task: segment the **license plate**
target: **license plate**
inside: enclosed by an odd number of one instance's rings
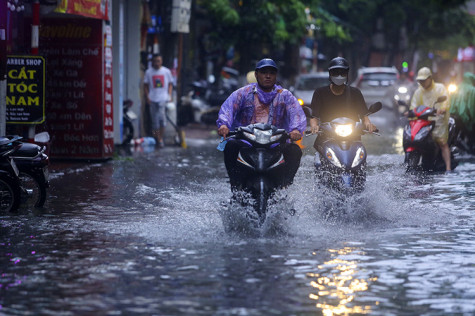
[[[10,163],[11,166],[16,176],[20,175],[19,174],[19,171],[16,165],[16,164],[13,159],[9,159]]]

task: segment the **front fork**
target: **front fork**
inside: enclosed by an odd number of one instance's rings
[[[269,195],[266,182],[265,181],[262,177],[260,177],[258,185],[259,185],[257,193],[255,199],[256,197],[256,212],[258,213],[259,217],[261,223],[264,222],[267,209]]]

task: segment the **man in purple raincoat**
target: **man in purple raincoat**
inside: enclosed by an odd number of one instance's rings
[[[217,122],[218,134],[226,138],[230,130],[234,130],[238,127],[256,123],[269,123],[288,132],[292,141],[299,141],[307,125],[305,115],[296,98],[287,90],[276,84],[278,67],[272,59],[266,58],[259,61],[256,66],[255,75],[257,82],[245,86],[233,92],[221,106]],[[241,182],[240,175],[236,168],[237,158],[240,149],[244,144],[233,139],[229,139],[224,150],[224,158],[227,171],[230,178],[231,186],[233,190],[237,188]],[[283,146],[282,152],[289,167],[282,176],[282,181],[285,186],[291,184],[299,166],[302,152],[298,145],[292,143],[288,143]]]

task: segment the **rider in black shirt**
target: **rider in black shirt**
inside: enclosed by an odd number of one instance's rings
[[[338,117],[347,117],[356,120],[362,119],[366,129],[372,132],[378,129],[373,125],[367,116],[368,110],[363,96],[360,90],[354,87],[348,86],[348,79],[349,65],[345,58],[337,57],[330,61],[329,68],[329,73],[330,85],[316,89],[314,92],[311,104],[312,112],[313,117],[310,120],[311,133],[317,133],[319,129],[319,122],[328,122]]]

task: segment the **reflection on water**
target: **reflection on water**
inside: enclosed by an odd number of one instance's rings
[[[377,280],[377,277],[359,277],[358,265],[358,261],[349,259],[353,254],[362,255],[358,249],[351,247],[345,247],[341,249],[329,249],[332,258],[317,267],[321,273],[307,273],[307,277],[313,279],[310,283],[316,292],[309,294],[310,299],[315,300],[317,308],[322,311],[322,314],[327,316],[334,315],[367,314],[371,312],[371,305],[363,305],[360,303],[354,303],[355,295],[360,294],[368,290],[369,283]],[[378,305],[378,301],[373,304]]]
[[[0,315],[312,315],[474,315],[475,311],[475,249],[475,160],[469,157],[458,166],[454,174],[407,175],[402,165],[402,154],[369,154],[367,187],[360,196],[340,200],[322,188],[314,176],[312,156],[304,156],[294,184],[285,190],[286,200],[277,202],[266,234],[253,235],[227,232],[225,224],[241,215],[238,208],[231,208],[223,219],[222,201],[227,201],[231,195],[222,158],[214,146],[190,146],[186,151],[169,147],[128,160],[119,160],[53,171],[47,208],[36,213],[0,214]],[[343,211],[329,220],[324,216],[327,208]],[[297,211],[292,217],[285,211],[292,207]],[[384,137],[367,137],[379,140]]]

